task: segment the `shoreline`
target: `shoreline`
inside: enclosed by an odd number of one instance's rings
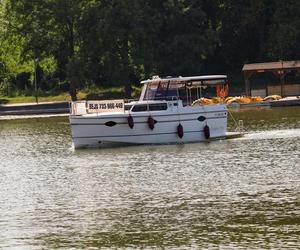
[[[9,104],[4,104],[0,105],[0,117],[19,116],[45,115],[68,115],[70,112],[70,103],[65,101],[61,102],[51,102],[31,103]],[[291,98],[289,99],[276,101],[264,102],[260,103],[240,104],[236,103],[227,105],[228,109],[233,109],[256,108],[272,108],[281,107],[300,106],[300,98]]]
[[[14,104],[10,104],[0,105],[0,116],[15,116],[34,115],[38,115],[59,114],[68,114],[70,111],[69,104],[70,106],[69,102],[43,102],[41,103],[32,103]]]

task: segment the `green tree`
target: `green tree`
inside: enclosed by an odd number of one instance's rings
[[[169,1],[147,1],[145,12],[145,16],[149,22],[147,26],[149,30],[151,44],[149,44],[149,57],[153,64],[158,74],[165,75],[183,75],[204,73],[204,62],[214,53],[218,40],[217,32],[215,31],[203,9],[204,5],[204,1],[186,0],[181,1],[177,0]]]
[[[218,30],[220,41],[219,46],[214,56],[214,62],[218,61],[223,63],[224,70],[228,71],[240,71],[243,64],[247,62],[257,62],[266,60],[265,48],[269,33],[270,20],[274,11],[274,0],[248,0],[244,1],[226,0],[221,0],[219,3],[218,17],[220,26]]]
[[[79,31],[82,38],[80,53],[81,60],[85,62],[85,67],[86,71],[85,75],[86,79],[99,85],[125,85],[125,93],[129,98],[131,94],[131,84],[137,82],[143,72],[143,67],[137,51],[137,47],[139,37],[144,28],[141,26],[142,12],[143,9],[140,1],[103,1],[88,5],[84,14]]]
[[[72,80],[74,77],[66,74],[73,71],[67,71],[68,63],[73,60],[77,56],[77,52],[79,48],[80,39],[77,34],[77,29],[79,20],[82,13],[82,7],[86,1],[74,0],[75,1],[65,0],[51,0],[41,1],[11,0],[7,5],[6,14],[6,18],[10,24],[8,25],[10,33],[18,35],[24,39],[23,54],[24,59],[29,57],[32,61],[37,58],[40,60],[52,56],[56,59],[58,68],[58,75],[62,81],[66,79],[69,80],[70,88],[70,94],[73,100],[76,100],[76,83]]]
[[[278,1],[274,0],[218,0],[214,1],[204,0],[92,0],[50,0],[38,1],[16,0],[2,0],[0,12],[0,60],[6,66],[1,68],[14,76],[23,72],[32,72],[33,62],[36,58],[44,74],[43,79],[48,79],[52,75],[58,76],[62,85],[68,82],[70,94],[75,101],[77,90],[91,85],[104,86],[124,86],[128,98],[131,93],[131,86],[140,80],[155,75],[189,75],[219,73],[224,73],[241,75],[240,69],[244,63],[283,59],[299,59],[298,43],[300,36],[299,14],[300,6],[297,0]],[[43,90],[48,88],[52,85],[43,83]]]
[[[267,44],[266,53],[270,59],[275,60],[296,60],[300,58],[299,42],[300,40],[300,18],[299,20],[300,12],[300,2],[296,0],[288,0],[283,2],[281,1],[276,1],[275,6],[276,9],[274,15],[272,16],[270,28],[270,36],[268,37]]]

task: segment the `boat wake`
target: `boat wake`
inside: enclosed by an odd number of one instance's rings
[[[236,139],[239,140],[253,140],[253,139],[257,140],[270,139],[277,139],[292,138],[296,138],[300,137],[300,129],[289,129],[285,130],[278,130],[262,131],[246,133],[243,137]]]

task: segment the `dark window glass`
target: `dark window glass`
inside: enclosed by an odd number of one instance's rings
[[[144,95],[142,99],[145,100],[172,100],[177,98],[177,82],[170,82],[165,81],[163,82],[155,82],[145,85],[146,90]]]
[[[117,125],[117,123],[113,121],[109,121],[104,124],[109,127],[113,127],[113,126]]]
[[[167,110],[167,104],[165,103],[160,103],[158,104],[151,104],[149,105],[149,109],[150,111],[154,111]]]
[[[153,99],[157,100],[161,100],[165,99],[167,94],[169,83],[167,82],[160,82],[157,89],[155,94],[155,98]]]
[[[142,112],[147,111],[147,105],[134,105],[133,109],[132,107],[132,112]]]
[[[188,101],[188,96],[187,89],[184,87],[178,89],[179,95],[179,99],[183,101],[182,102],[183,106],[186,106]]]
[[[155,98],[156,93],[159,83],[155,82],[153,83],[151,83],[147,84],[146,91],[143,99],[146,100],[154,100]]]
[[[148,110],[147,107],[148,105],[149,107],[149,111],[158,111],[167,110],[167,103],[160,103],[156,104],[142,105],[136,105],[132,108],[132,112],[144,112]]]

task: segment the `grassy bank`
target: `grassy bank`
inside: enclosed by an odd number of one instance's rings
[[[114,87],[112,88],[100,88],[96,89],[79,91],[77,95],[78,100],[91,99],[89,100],[108,99],[120,99],[124,98],[124,87]],[[6,96],[0,96],[0,104],[8,104],[31,103],[37,102],[35,96],[16,96],[12,97]],[[47,95],[43,94],[38,96],[38,102],[58,102],[71,101],[70,94],[66,92],[55,95]],[[141,89],[134,87],[132,89],[132,97],[135,98],[139,96]]]
[[[0,104],[9,104],[28,103],[34,103],[37,101],[36,100],[35,96],[16,96],[14,97],[0,96]],[[67,93],[63,93],[56,95],[52,95],[38,96],[38,102],[59,102],[70,101],[71,99],[69,94]],[[86,97],[86,93],[80,92],[78,95],[79,100],[80,99],[84,99]]]

